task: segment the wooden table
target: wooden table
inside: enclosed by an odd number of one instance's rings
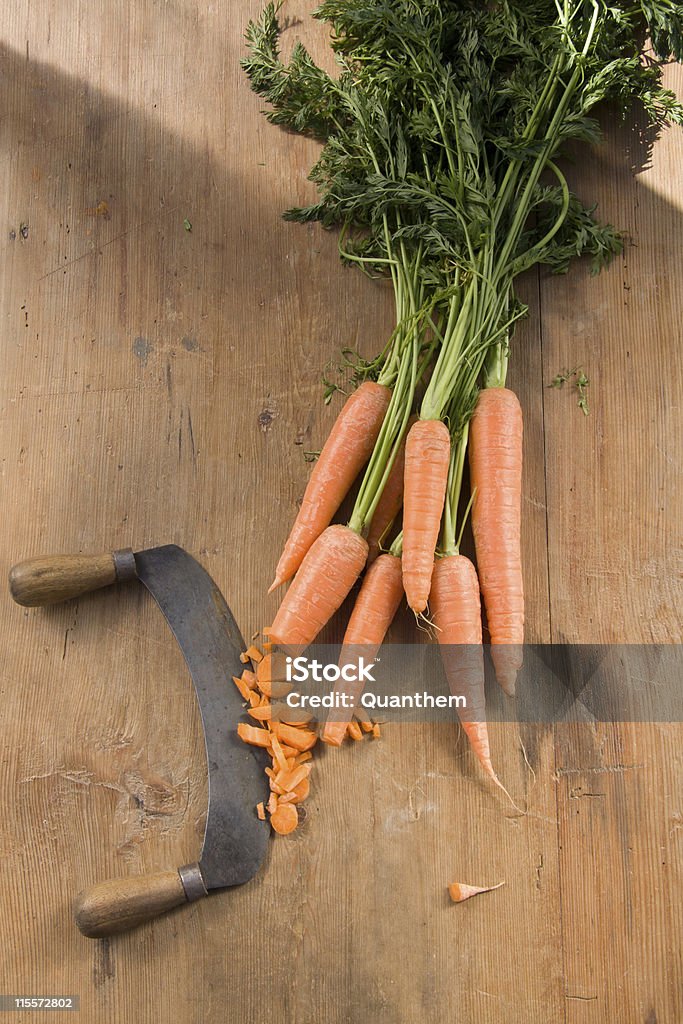
[[[198,719],[185,667],[158,613],[143,593],[106,592],[48,611],[24,611],[3,596],[1,857],[3,908],[2,993],[80,994],[80,1019],[91,1024],[125,1022],[476,1022],[480,1024],[674,1024],[683,1019],[681,725],[497,727],[492,736],[494,762],[527,814],[517,815],[483,783],[470,754],[448,726],[386,728],[382,741],[326,753],[317,764],[306,826],[291,839],[274,841],[268,866],[254,882],[115,940],[93,942],[78,935],[68,909],[74,892],[94,880],[165,868],[194,859],[206,796]],[[268,126],[238,67],[243,29],[259,2],[17,2],[1,12],[1,378],[2,565],[39,553],[180,542],[202,561],[220,584],[246,634],[268,622],[276,604],[264,591],[308,473],[301,450],[318,448],[336,411],[321,404],[320,374],[344,344],[374,352],[391,326],[387,289],[337,265],[335,235],[281,221],[280,210],[312,194],[305,177],[316,146]],[[640,173],[637,137],[627,126],[575,172],[578,190],[630,236],[623,258],[596,281],[580,266],[564,278],[528,277],[522,287],[532,313],[517,335],[511,373],[525,410],[524,552],[530,641],[681,642],[681,240],[683,132],[667,132]],[[590,376],[591,415],[582,416],[570,391],[547,388],[557,370],[580,364]],[[445,887],[452,879],[507,886],[462,906],[449,905]],[[296,31],[320,50],[320,28],[307,20]],[[291,0],[287,13],[304,15],[312,4]],[[683,92],[683,74],[672,69],[668,77]],[[393,636],[408,636],[407,618]]]

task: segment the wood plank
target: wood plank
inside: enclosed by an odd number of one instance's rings
[[[539,1021],[672,1020],[679,1009],[680,770],[678,725],[586,731],[498,725],[491,736],[495,764],[527,814],[520,817],[481,781],[471,755],[450,727],[387,728],[381,741],[324,753],[315,764],[308,820],[299,834],[274,843],[266,868],[252,884],[187,908],[128,936],[94,943],[77,935],[68,906],[75,891],[90,881],[171,867],[195,858],[207,796],[199,725],[186,669],[158,613],[143,593],[111,592],[48,611],[26,611],[0,601],[4,645],[0,857],[7,926],[0,991],[79,993],[87,1022],[241,1020],[439,1022],[445,1019]],[[263,593],[308,473],[301,450],[319,447],[337,410],[321,405],[320,373],[346,343],[374,351],[391,327],[391,304],[385,288],[338,266],[335,235],[281,221],[280,210],[312,194],[305,177],[316,147],[267,125],[237,66],[243,26],[261,5],[182,1],[174,5],[20,3],[0,12],[3,258],[0,417],[5,526],[0,546],[4,567],[29,554],[177,541],[199,557],[222,587],[245,633],[267,623],[277,603]],[[647,189],[613,173],[614,145],[591,186],[638,237],[627,280],[659,332],[643,349],[632,308],[614,313],[625,295],[617,272],[595,283],[578,271],[561,281],[522,284],[532,314],[517,336],[510,377],[525,410],[524,540],[529,639],[678,639],[674,507],[680,494],[679,352],[658,342],[678,320],[676,187],[681,146],[672,133],[657,146]],[[542,388],[559,364],[589,358],[575,347],[589,305],[594,326],[614,328],[591,367],[593,412],[585,422],[567,395]],[[445,886],[453,880],[508,883],[500,891],[457,907],[448,903]],[[660,488],[664,513],[641,520],[629,514]],[[592,534],[593,495],[615,512]],[[307,18],[296,30],[320,53],[322,34]],[[638,388],[622,365],[620,340],[627,336]],[[624,442],[624,395],[635,427]],[[288,4],[291,17],[308,15],[310,3]],[[604,797],[585,796],[597,776]],[[622,449],[631,472],[613,464]],[[590,559],[598,540],[605,561]],[[408,635],[405,616],[393,639]],[[662,395],[654,409],[643,395]]]
[[[599,213],[626,231],[628,240],[622,260],[590,283],[579,273],[542,283],[544,373],[547,383],[561,368],[582,365],[590,379],[590,415],[584,418],[567,391],[546,391],[545,411],[551,619],[553,642],[681,643],[682,547],[680,510],[682,494],[680,381],[683,368],[680,345],[681,297],[675,286],[682,224],[679,182],[683,140],[679,131],[668,131],[657,142],[644,170],[635,171],[643,156],[633,125],[617,128],[610,123],[607,142],[590,165],[572,169],[580,196],[599,203]],[[631,1022],[677,1020],[683,1011],[683,981],[678,940],[683,920],[677,895],[681,879],[678,794],[681,784],[680,723],[597,724],[557,725],[555,737],[566,1014],[568,1024],[590,1024],[615,1019]],[[681,69],[670,68],[667,76],[679,95],[683,84]]]

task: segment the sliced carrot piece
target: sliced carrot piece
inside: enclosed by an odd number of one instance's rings
[[[244,664],[245,664],[250,660],[248,654],[245,652],[241,652],[240,655],[240,661]]]
[[[296,712],[302,717],[290,718],[278,716],[279,720],[284,724],[299,728],[305,727],[310,723],[313,718],[312,714],[302,709],[300,712]],[[291,714],[291,710],[288,708],[288,714]]]
[[[310,773],[311,767],[308,765],[301,765],[287,771],[280,772],[276,777],[275,781],[286,791],[291,791],[297,786],[302,779],[307,778]]]
[[[349,735],[353,739],[357,741],[362,740],[363,734],[361,729],[359,725],[356,721],[350,721],[347,726],[347,731]]]
[[[268,731],[245,723],[239,723],[237,728],[238,734],[243,741],[261,747],[268,747],[272,741],[272,736]]]
[[[252,690],[249,693],[249,698],[248,698],[250,706],[253,708],[261,706],[261,700],[259,695],[256,691]]]
[[[374,723],[372,731],[372,734],[375,739],[379,739],[381,734],[381,732],[380,727],[378,723]]]
[[[263,658],[263,654],[255,645],[251,644],[247,649],[246,654],[247,658],[253,662],[253,663],[258,664]]]
[[[262,694],[269,698],[277,698],[284,697],[292,691],[292,686],[286,682],[280,681],[274,681],[263,678],[256,683]]]
[[[310,751],[305,751],[297,755],[297,761],[300,765],[308,761],[311,761],[313,756]]]
[[[247,684],[239,677],[233,676],[232,680],[238,690],[245,701],[249,701],[251,691]]]
[[[287,762],[277,735],[274,731],[271,731],[270,736],[270,740],[273,750],[274,761],[280,770],[287,770]]]
[[[272,815],[277,810],[278,804],[278,796],[272,791],[266,806],[267,811]]]
[[[273,722],[271,726],[272,731],[277,735],[279,739],[297,750],[301,751],[311,749],[316,743],[318,738],[316,733],[310,730]]]
[[[266,721],[270,720],[271,714],[271,709],[267,706],[260,706],[256,707],[250,707],[246,713],[257,721]]]
[[[266,816],[264,804],[263,802],[260,802],[256,805],[257,815],[260,820],[266,820]]]
[[[296,809],[292,804],[278,802],[277,808],[271,816],[270,823],[273,828],[278,834],[285,835],[290,833],[295,830],[298,824],[298,815]]]
[[[256,685],[256,675],[253,671],[245,669],[241,674],[241,678],[251,689]]]
[[[359,723],[362,730],[366,733],[372,733],[373,729],[373,724],[370,720],[361,719]]]
[[[280,797],[280,803],[287,803],[298,804],[308,797],[310,790],[310,783],[307,777],[301,781],[294,789],[286,793]]]

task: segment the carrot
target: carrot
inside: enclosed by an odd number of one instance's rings
[[[300,566],[308,550],[329,524],[362,467],[370,458],[391,398],[391,389],[367,380],[348,398],[335,423],[315,465],[304,494],[302,503],[278,564],[269,593],[291,578]]]
[[[245,701],[249,701],[250,697],[251,690],[247,683],[240,678],[233,675],[232,680],[239,691],[241,695]]]
[[[317,741],[317,736],[314,731],[303,728],[290,726],[280,722],[271,722],[271,730],[273,737],[292,748],[295,753],[305,751],[311,749]]]
[[[449,884],[448,889],[451,900],[456,903],[464,901],[476,895],[496,890],[505,884],[504,882],[491,886],[474,886],[463,883],[454,882]]]
[[[499,782],[491,762],[487,726],[485,717],[484,668],[482,641],[481,608],[477,575],[473,564],[464,556],[457,554],[437,559],[433,573],[430,599],[432,612],[447,678],[452,693],[465,695],[468,708],[458,711],[461,723],[473,750],[485,771],[494,781]]]
[[[514,695],[517,672],[521,666],[524,635],[524,606],[520,540],[521,524],[522,437],[523,433],[522,413],[517,397],[507,388],[491,387],[480,393],[470,427],[470,477],[473,493],[472,524],[480,583],[485,605],[492,646],[492,656],[499,683],[508,695]]]
[[[374,658],[398,609],[403,593],[400,558],[388,553],[380,556],[367,571],[344,636],[341,659],[344,660],[344,649],[351,647],[362,647],[363,658],[368,662]],[[337,710],[335,720],[326,722],[322,735],[323,742],[339,747],[344,737],[348,722],[353,713],[353,708]],[[355,703],[362,689],[360,685],[341,681],[334,690],[350,694]]]
[[[420,420],[409,430],[406,446],[404,482],[403,551],[403,582],[409,606],[417,613],[424,612],[428,602],[435,551],[446,492],[450,455],[450,436],[447,426],[439,420]]]
[[[368,566],[380,555],[380,544],[387,533],[403,505],[403,500],[406,435],[397,451],[391,471],[380,498],[371,521],[369,530],[366,538],[369,545]],[[413,424],[417,418],[413,416],[409,421],[408,430]]]
[[[266,748],[270,746],[272,737],[268,731],[264,729],[244,723],[239,723],[237,727],[238,734],[243,741],[250,744]]]
[[[298,824],[298,816],[296,808],[292,803],[282,803],[278,802],[276,809],[271,815],[270,823],[273,828],[278,834],[285,835],[290,833],[295,830]]]
[[[256,805],[257,815],[260,820],[266,820],[266,816],[264,804],[263,802],[260,802]]]
[[[328,527],[316,540],[306,555],[296,576],[281,604],[270,629],[270,640],[283,647],[294,648],[308,646],[342,603],[356,581],[366,561],[368,549],[366,541],[352,529],[338,524]]]

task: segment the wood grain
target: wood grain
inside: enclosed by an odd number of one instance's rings
[[[681,1020],[681,727],[677,724],[494,728],[493,761],[526,814],[521,817],[487,788],[462,740],[447,726],[386,728],[382,741],[324,753],[315,764],[306,825],[291,838],[274,841],[267,866],[254,881],[115,939],[92,942],[79,935],[70,916],[74,893],[101,879],[159,872],[196,859],[207,805],[203,745],[187,669],[151,599],[137,589],[101,591],[61,607],[28,611],[0,598],[2,733],[0,856],[5,926],[0,991],[78,994],[87,1024],[268,1020],[292,1024],[461,1020],[513,1024],[667,1024]],[[17,2],[0,11],[1,319],[0,382],[3,570],[27,555],[180,543],[201,560],[220,585],[245,633],[271,621],[277,599],[263,596],[309,472],[302,453],[319,447],[337,410],[321,403],[320,373],[344,345],[374,353],[391,327],[391,301],[384,287],[338,265],[334,234],[281,221],[279,212],[313,194],[305,176],[317,147],[267,125],[238,68],[244,26],[259,2]],[[679,287],[683,135],[671,130],[655,144],[648,168],[633,174],[643,140],[623,129],[573,174],[581,192],[632,237],[622,263],[594,281],[579,267],[563,279],[528,277],[521,287],[532,312],[517,334],[510,378],[525,412],[524,549],[530,641],[681,641],[681,297]],[[583,418],[570,391],[546,387],[559,369],[582,364],[590,379],[591,415]],[[305,0],[290,0],[286,13],[304,21],[286,34],[285,47],[299,33],[318,52],[324,37]],[[449,903],[446,885],[451,881],[508,884],[459,907]],[[404,615],[391,636],[408,636]]]

